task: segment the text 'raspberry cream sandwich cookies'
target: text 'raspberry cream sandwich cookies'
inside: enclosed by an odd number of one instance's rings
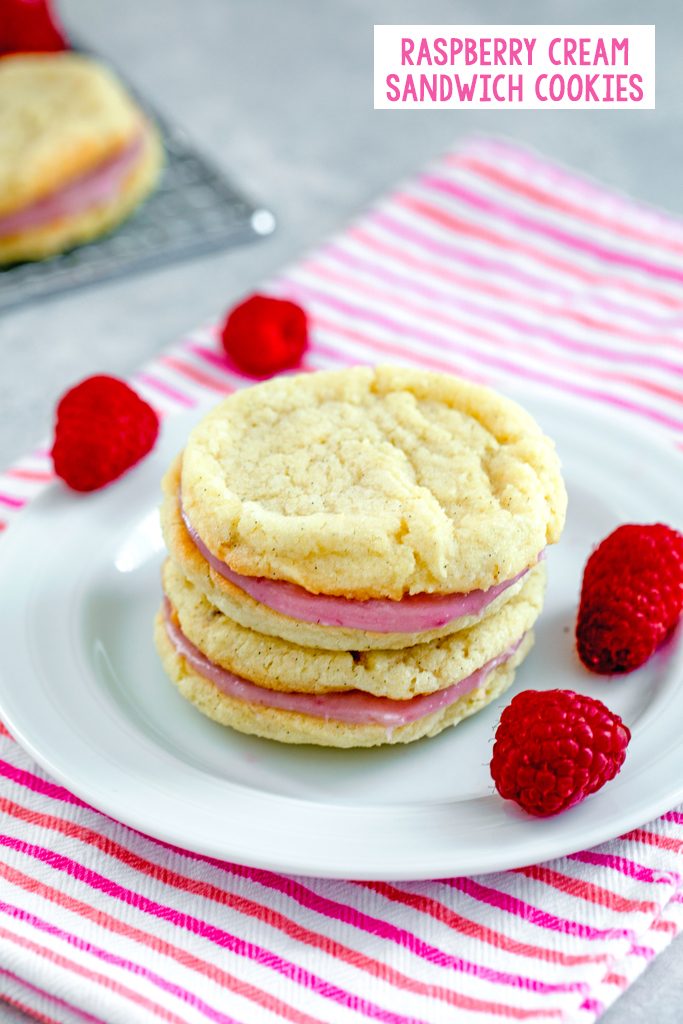
[[[515,668],[531,646],[531,627],[541,608],[545,569],[539,561],[547,544],[559,539],[567,501],[553,445],[524,410],[491,391],[447,375],[394,367],[360,368],[275,379],[231,396],[193,429],[185,449],[165,477],[162,523],[171,563],[164,576],[166,599],[156,627],[157,644],[167,672],[185,695],[205,713],[240,730],[287,741],[349,746],[407,741],[435,733],[485,705],[511,683]]]
[[[157,131],[109,71],[91,59],[73,53],[11,55],[0,60],[0,263],[42,259],[99,236],[121,222],[153,189],[159,177],[162,149]]]

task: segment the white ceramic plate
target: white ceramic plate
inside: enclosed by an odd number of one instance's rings
[[[573,627],[583,565],[592,546],[622,521],[663,521],[681,529],[683,462],[672,446],[618,416],[606,415],[586,405],[526,393],[520,397],[559,445],[570,497],[570,514],[562,541],[548,555],[549,589],[533,652],[520,669],[512,692],[457,728],[408,746],[352,751],[287,746],[235,733],[207,720],[181,698],[160,669],[152,642],[152,620],[160,599],[159,568],[164,554],[157,519],[160,476],[192,426],[188,417],[168,420],[155,453],[115,485],[85,497],[53,485],[25,511],[0,545],[0,713],[17,739],[50,774],[93,806],[143,832],[185,848],[226,859],[293,873],[376,879],[433,878],[519,866],[588,847],[646,821],[683,799],[683,644],[673,640],[643,669],[625,678],[601,678],[585,673],[574,654]],[[493,734],[502,708],[519,689],[568,687],[597,696],[622,715],[634,733],[624,768],[614,783],[570,811],[548,820],[532,819],[494,793],[488,771]]]

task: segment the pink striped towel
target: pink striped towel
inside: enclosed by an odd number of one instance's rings
[[[148,839],[101,815],[48,779],[4,730],[0,742],[0,996],[46,1022],[274,1024],[348,1024],[364,1020],[395,1024],[481,1024],[493,1020],[592,1022],[683,925],[683,811],[677,810],[598,848],[530,868],[487,876],[414,883],[359,883],[288,877],[195,855]],[[268,284],[269,291],[299,298],[312,314],[311,368],[393,358],[459,373],[505,387],[522,378],[621,408],[683,442],[683,223],[553,165],[508,143],[477,139],[384,201],[340,236]],[[134,378],[135,385],[164,412],[171,413],[244,383],[225,364],[211,328],[191,335]],[[5,527],[51,476],[44,452],[21,461],[0,478],[0,502]]]

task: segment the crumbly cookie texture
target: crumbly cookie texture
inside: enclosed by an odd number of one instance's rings
[[[352,651],[328,651],[300,646],[246,629],[218,611],[171,561],[167,560],[162,573],[163,589],[176,613],[182,633],[212,662],[233,673],[268,689],[319,694],[356,689],[378,696],[401,700],[442,689],[462,680],[511,647],[531,629],[541,610],[545,585],[545,565],[538,565],[531,573],[520,593],[508,601],[499,612],[468,629],[442,639],[398,650]]]
[[[112,201],[97,205],[83,212],[0,239],[0,265],[26,260],[44,259],[77,245],[86,243],[110,231],[129,216],[138,205],[152,192],[158,181],[162,163],[162,146],[157,130],[151,125],[147,125],[144,148],[138,161],[126,177],[118,194]]]
[[[192,670],[171,644],[160,611],[155,622],[155,641],[164,669],[181,694],[206,716],[221,724],[245,733],[292,744],[310,744],[340,748],[363,747],[412,742],[423,737],[432,736],[474,714],[505,692],[513,682],[516,668],[525,658],[533,643],[533,636],[530,632],[509,660],[489,673],[481,687],[464,696],[449,706],[406,725],[390,730],[378,724],[359,725],[321,719],[299,713],[270,708],[227,696],[213,683]]]
[[[381,633],[302,622],[273,610],[253,598],[214,570],[198,550],[188,534],[179,511],[178,496],[181,464],[179,456],[171,466],[162,482],[164,497],[161,509],[161,522],[164,539],[172,560],[178,565],[184,575],[224,614],[242,626],[268,636],[279,637],[296,645],[338,651],[383,649],[388,650],[402,648],[444,637],[469,627],[496,613],[522,590],[524,578],[510,586],[485,608],[481,614],[462,616],[437,629],[412,633]]]
[[[4,57],[0,62],[0,216],[19,210],[41,199],[90,171],[125,148],[143,130],[143,114],[116,78],[96,61],[75,53],[53,54],[26,54]]]
[[[395,366],[377,366],[281,377],[233,394],[192,430],[185,449],[182,464],[182,501],[191,522],[210,550],[238,573],[291,581],[311,592],[365,599],[420,593],[462,593],[491,587],[533,565],[544,546],[558,540],[565,518],[566,494],[554,446],[527,412],[514,403],[488,389],[449,375]]]

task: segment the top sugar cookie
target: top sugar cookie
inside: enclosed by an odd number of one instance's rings
[[[5,215],[32,204],[93,169],[122,150],[144,129],[144,116],[113,75],[94,61],[74,53],[11,55],[0,60],[0,215]]]
[[[508,580],[535,563],[545,546],[558,540],[565,519],[566,494],[553,444],[520,406],[488,389],[448,375],[393,366],[383,366],[283,377],[235,393],[210,413],[191,433],[183,456],[180,499],[189,522],[209,550],[237,573],[293,582],[309,591],[358,599],[393,598],[420,593],[466,593]]]

